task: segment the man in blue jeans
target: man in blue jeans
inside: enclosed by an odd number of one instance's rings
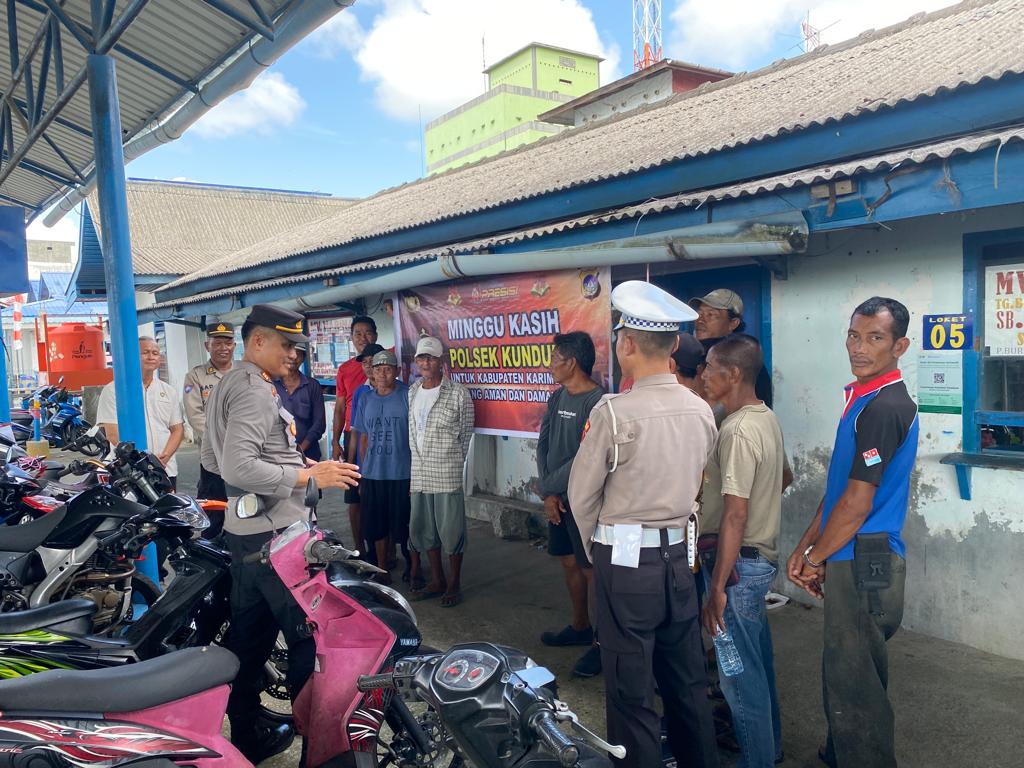
[[[781,734],[771,635],[764,602],[777,570],[784,459],[783,435],[774,413],[755,394],[756,381],[764,360],[759,341],[746,334],[733,334],[710,348],[702,377],[708,400],[723,405],[726,415],[706,468],[700,517],[705,546],[700,547],[706,591],[702,621],[711,636],[722,630],[732,634],[744,671],[727,677],[719,659],[720,685],[731,710],[736,738],[741,750],[738,768],[769,768],[782,757]]]

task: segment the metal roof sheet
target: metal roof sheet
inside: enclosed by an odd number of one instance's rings
[[[190,91],[258,36],[253,29],[201,0],[150,0],[125,30],[111,54],[116,61],[123,140],[129,140],[189,95]],[[37,168],[50,169],[72,179],[92,166],[93,152],[88,84],[81,85],[45,131],[45,139],[34,142],[24,162]],[[0,197],[36,210],[68,188],[67,183],[19,166],[0,184]],[[0,28],[16,30],[20,56],[25,56],[50,9],[38,0],[0,4]],[[70,84],[85,65],[87,53],[66,25],[59,25],[65,84]],[[91,36],[90,0],[66,0],[59,5],[81,34]],[[44,112],[50,110],[61,91],[55,64],[49,66],[45,81]],[[274,20],[296,0],[259,0],[259,8]],[[0,56],[0,87],[8,88],[13,79],[11,55]],[[27,114],[24,77],[19,88],[5,94],[13,108],[17,105]],[[226,0],[236,14],[255,20],[254,5],[243,0]],[[31,67],[35,98],[42,92],[41,65],[37,57]],[[26,136],[21,120],[13,119],[13,147],[19,147]],[[11,53],[10,37],[4,40],[7,53]],[[127,9],[123,2],[116,9],[119,14]],[[14,24],[8,16],[14,10]]]
[[[910,101],[950,89],[1023,71],[1024,0],[971,1],[879,31],[870,31],[850,41],[683,93],[661,103],[587,127],[567,131],[516,150],[379,193],[317,223],[285,232],[207,266],[166,286],[185,286],[201,278],[244,271],[250,267],[371,238],[642,170],[680,159],[712,153]]]
[[[157,309],[188,305],[219,298],[287,285],[334,278],[355,273],[407,265],[432,260],[442,256],[482,252],[495,247],[521,242],[556,233],[685,208],[697,208],[709,202],[734,199],[851,177],[864,173],[945,159],[961,153],[975,153],[991,147],[1024,140],[1024,125],[1000,131],[974,134],[955,139],[896,151],[729,186],[658,199],[597,214],[575,218],[487,238],[451,244],[443,247],[405,253],[381,259],[245,284],[201,293],[183,298],[159,302],[151,307]]]
[[[283,231],[314,223],[352,204],[354,200],[316,193],[139,179],[127,181],[126,192],[133,257],[133,267],[135,275],[183,275]],[[98,236],[102,236],[96,192],[87,199]]]

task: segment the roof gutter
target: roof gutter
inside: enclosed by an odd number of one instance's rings
[[[806,251],[809,233],[806,221],[799,211],[747,220],[727,221],[663,232],[656,235],[604,242],[569,248],[510,253],[481,252],[457,255],[445,254],[434,260],[392,273],[312,292],[306,289],[301,296],[274,302],[280,306],[296,311],[305,312],[371,295],[382,294],[456,279],[561,269],[632,265],[663,262],[783,256]]]
[[[175,141],[191,126],[214,107],[228,97],[249,87],[260,74],[275,63],[283,54],[340,11],[353,4],[354,0],[306,0],[294,6],[276,24],[274,41],[261,37],[238,55],[165,120],[123,146],[124,160],[126,164],[158,146]],[[51,227],[89,195],[96,185],[96,170],[94,165],[83,183],[60,198],[43,220],[45,226]]]

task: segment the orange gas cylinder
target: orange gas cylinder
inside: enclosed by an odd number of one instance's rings
[[[98,327],[89,325],[66,323],[49,330],[48,335],[49,347],[48,352],[50,381],[55,382],[60,376],[64,376],[64,386],[70,390],[80,390],[83,386],[105,384],[112,380],[113,371],[106,366],[103,330]]]

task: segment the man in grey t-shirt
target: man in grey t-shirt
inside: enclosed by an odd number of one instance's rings
[[[573,675],[590,678],[601,672],[600,654],[595,642],[589,614],[588,592],[592,569],[568,504],[567,491],[570,471],[592,410],[605,392],[591,378],[596,355],[592,339],[581,331],[554,336],[551,363],[552,376],[562,387],[551,395],[542,425],[537,450],[539,485],[549,526],[549,554],[560,558],[573,607],[573,618],[570,624],[558,632],[544,632],[541,639],[547,646],[588,645],[588,650],[574,667]]]

